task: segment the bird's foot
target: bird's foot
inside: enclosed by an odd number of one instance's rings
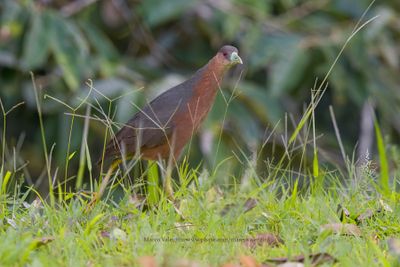
[[[92,192],[92,197],[90,201],[85,208],[85,212],[90,212],[95,206],[99,201],[101,196],[100,195],[98,192]]]

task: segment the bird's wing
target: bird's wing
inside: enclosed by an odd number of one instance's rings
[[[165,143],[167,138],[171,136],[175,127],[174,123],[174,119],[184,108],[191,95],[191,90],[187,90],[184,83],[179,85],[178,85],[160,95],[148,104],[143,110],[139,111],[139,116],[135,119],[135,123],[141,130],[142,147],[155,147]]]
[[[174,117],[181,112],[186,105],[193,93],[190,81],[190,78],[189,80],[170,89],[160,95],[135,114],[133,118],[127,122],[125,126],[120,129],[112,140],[108,144],[106,148],[106,156],[116,155],[120,154],[121,149],[124,148],[130,154],[134,153],[137,147],[144,148],[156,147],[165,143],[171,136],[174,130]]]

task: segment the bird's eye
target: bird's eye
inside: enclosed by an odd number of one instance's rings
[[[224,56],[226,57],[228,54],[227,52],[224,52],[223,55]]]

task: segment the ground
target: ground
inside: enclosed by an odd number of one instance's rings
[[[143,207],[141,200],[126,191],[121,199],[114,200],[110,193],[90,211],[86,211],[87,198],[84,193],[64,194],[60,202],[53,207],[48,202],[38,199],[30,203],[24,200],[25,195],[15,193],[15,197],[8,197],[8,203],[2,203],[0,237],[0,264],[5,266],[132,266],[139,263],[143,266],[154,266],[154,261],[161,266],[221,266],[229,263],[233,266],[261,266],[254,263],[275,264],[268,260],[280,257],[287,257],[293,262],[296,256],[304,256],[306,266],[312,264],[326,266],[396,266],[398,262],[400,224],[399,194],[393,192],[387,195],[380,194],[371,176],[360,177],[364,180],[342,181],[336,171],[313,179],[301,186],[289,178],[278,178],[266,182],[255,175],[246,183],[233,188],[215,184],[215,179],[207,174],[198,175],[192,170],[185,176],[192,179],[188,186],[181,186],[175,193],[175,204],[162,196],[157,206]],[[309,254],[324,253],[325,258],[318,262]],[[289,177],[292,172],[284,171],[279,177]]]

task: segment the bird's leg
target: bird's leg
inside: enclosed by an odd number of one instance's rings
[[[86,211],[90,211],[94,206],[101,198],[113,173],[118,166],[121,162],[121,160],[117,160],[113,162],[109,168],[105,176],[100,185],[98,192],[94,192],[91,200],[86,208]]]
[[[173,165],[174,163],[177,168],[176,163],[176,158],[174,154],[172,154],[168,159],[165,176],[164,183],[164,190],[168,199],[172,201],[174,201],[174,193],[172,183],[172,175]]]

